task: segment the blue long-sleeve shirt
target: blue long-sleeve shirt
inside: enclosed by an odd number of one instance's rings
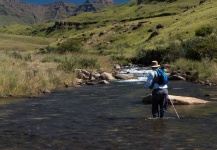
[[[157,72],[153,70],[151,70],[148,76],[146,83],[145,82],[144,87],[145,89],[149,89],[149,88],[152,84],[152,83],[154,80],[155,74],[157,74]],[[168,88],[167,84],[163,85],[159,85],[158,83],[155,83],[153,87],[153,89],[163,89]]]

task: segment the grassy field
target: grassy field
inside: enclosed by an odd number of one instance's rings
[[[1,38],[0,45],[1,45],[0,50],[11,51],[9,50],[18,51],[35,51],[40,48],[49,45],[51,43],[55,42],[55,39],[53,38],[51,38],[36,37],[28,36],[18,35],[10,34],[0,34],[0,40]]]

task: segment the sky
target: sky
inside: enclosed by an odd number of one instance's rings
[[[30,3],[31,4],[42,5],[55,2],[62,1],[60,0],[19,0],[22,2]],[[70,2],[76,4],[82,4],[87,0],[61,0],[65,2]],[[131,0],[113,0],[116,4],[125,3],[125,2],[129,2]]]

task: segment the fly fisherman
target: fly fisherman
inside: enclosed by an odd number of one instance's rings
[[[150,67],[152,68],[152,70],[149,74],[146,82],[144,86],[144,87],[147,91],[148,87],[150,89],[152,89],[152,112],[153,118],[157,118],[158,117],[163,118],[164,116],[165,111],[166,113],[168,102],[168,90],[167,82],[161,85],[159,82],[159,74],[157,72],[157,68],[158,70],[160,66],[157,61],[152,61],[152,63]]]

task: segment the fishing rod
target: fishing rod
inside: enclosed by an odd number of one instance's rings
[[[169,98],[168,98],[170,101],[177,115],[178,119],[180,119],[180,118],[175,108],[171,99]]]

